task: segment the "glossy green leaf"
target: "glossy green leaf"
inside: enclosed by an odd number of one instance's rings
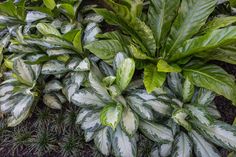
[[[73,46],[77,49],[78,49],[79,52],[83,52],[82,39],[83,31],[81,30],[79,31],[78,31],[76,35],[74,37],[73,42]]]
[[[123,49],[120,43],[116,40],[99,40],[101,41],[96,41],[89,44],[84,47],[87,49],[98,57],[103,60],[109,60],[114,58],[116,54],[116,53],[124,51],[123,50]]]
[[[105,2],[113,9],[114,13],[110,12],[106,10],[98,9],[94,10],[99,14],[101,15],[109,22],[113,21],[112,22],[113,24],[118,25],[126,32],[131,35],[134,40],[141,46],[143,51],[149,55],[154,57],[156,52],[156,45],[154,37],[150,28],[143,22],[137,18],[132,15],[128,8],[124,5],[122,5],[118,4],[111,0],[106,0]]]
[[[71,4],[67,3],[63,3],[65,4],[57,4],[57,7],[59,10],[70,18],[74,19],[75,17],[75,12],[74,8]]]
[[[37,30],[42,34],[44,35],[48,35],[53,34],[51,35],[61,36],[60,32],[54,27],[50,24],[46,23],[38,23],[36,26]]]
[[[193,66],[186,67],[184,70],[184,73],[185,77],[188,77],[190,81],[194,84],[199,87],[205,88],[213,91],[220,95],[222,95],[230,100],[235,104],[236,104],[235,95],[235,79],[221,68],[215,65],[205,65],[201,66],[197,65],[193,65]]]
[[[129,84],[134,74],[135,68],[135,63],[133,59],[129,58],[128,58],[121,62],[121,63],[118,68],[117,66],[116,79],[116,83],[120,89],[121,91],[125,90],[125,89]]]
[[[151,64],[147,66],[146,66],[144,70],[144,84],[147,91],[149,93],[156,89],[157,88],[162,86],[166,79],[166,74],[162,72],[158,72],[156,66],[152,64]]]
[[[171,65],[169,64],[165,61],[161,59],[161,60],[158,61],[157,66],[157,71],[162,72],[181,72],[182,70],[179,66],[175,64]]]
[[[12,0],[9,0],[5,2],[1,2],[0,5],[0,12],[4,13],[10,16],[14,16],[13,17],[17,15],[17,12],[16,7],[13,2]]]
[[[55,8],[56,4],[54,0],[43,0],[44,4],[48,9],[53,10]]]
[[[217,1],[215,0],[183,0],[179,9],[178,14],[171,28],[171,30],[168,39],[167,37],[167,42],[165,48],[165,50],[168,55],[168,56],[175,52],[176,49],[179,48],[184,41],[189,39],[199,31],[200,29],[205,23],[208,17],[212,12],[213,11]]]
[[[120,122],[123,108],[122,107],[120,104],[115,105],[111,104],[113,105],[108,105],[104,107],[100,114],[100,118],[101,122],[104,126],[109,126],[114,130],[115,130],[119,122]]]
[[[229,27],[213,31],[202,36],[196,37],[192,39],[186,41],[180,48],[176,50],[170,58],[169,60],[172,61],[187,57],[194,54],[205,51],[208,51],[209,54],[211,52],[208,50],[213,50],[218,47],[221,46],[227,45],[230,43],[234,42],[236,39],[236,26],[232,26],[230,27]]]
[[[168,34],[170,30],[172,24],[177,14],[180,3],[180,0],[151,0],[150,3],[148,14],[148,21],[149,25],[152,30],[157,44],[157,48],[159,48],[165,43],[166,37]]]

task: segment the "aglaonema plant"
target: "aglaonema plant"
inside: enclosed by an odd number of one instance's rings
[[[108,24],[114,25],[120,27],[120,32],[110,32],[98,37],[103,38],[90,44],[85,47],[99,57],[109,63],[113,58],[117,52],[126,52],[129,56],[134,58],[137,66],[136,67],[144,70],[144,82],[146,89],[150,94],[156,87],[161,87],[165,81],[168,73],[173,72],[177,72],[182,73],[185,78],[189,80],[198,87],[205,88],[225,97],[230,100],[235,104],[235,78],[230,75],[219,66],[206,62],[210,60],[218,60],[232,64],[235,64],[235,51],[236,27],[232,25],[236,20],[234,16],[224,17],[215,17],[210,18],[211,13],[213,12],[217,2],[216,0],[168,0],[150,0],[147,16],[145,11],[142,11],[145,6],[142,0],[126,0],[119,3],[112,0],[103,0],[111,9],[94,9],[98,14],[102,15]],[[197,57],[201,62],[194,62]]]
[[[194,86],[188,79],[184,80],[182,76],[176,73],[172,73],[168,75],[167,84],[164,88],[160,89],[156,89],[153,93],[157,96],[157,99],[161,99],[165,101],[169,102],[170,106],[164,106],[159,103],[152,100],[146,102],[145,104],[153,108],[154,109],[158,107],[159,114],[166,115],[163,120],[165,124],[171,128],[173,133],[174,138],[173,142],[165,143],[158,142],[151,152],[151,156],[164,156],[183,157],[181,156],[189,157],[195,154],[196,157],[219,157],[221,156],[218,150],[213,144],[223,147],[229,150],[236,150],[236,127],[228,124],[219,120],[220,115],[216,108],[213,101],[216,95],[212,92],[202,88],[194,88]],[[144,131],[141,126],[141,132],[152,140],[154,139],[150,128],[146,128]]]
[[[64,3],[58,1],[57,5],[53,7],[48,5],[46,1],[42,2],[35,2],[39,5],[45,5],[50,8],[41,9],[36,7],[25,5],[25,1],[17,2],[8,1],[0,4],[0,8],[6,8],[0,10],[0,13],[3,17],[0,22],[3,29],[1,32],[2,40],[0,41],[1,53],[0,61],[5,60],[0,68],[3,68],[2,76],[4,81],[0,86],[0,112],[9,115],[8,122],[8,126],[16,126],[29,116],[35,105],[36,98],[41,98],[46,105],[53,109],[61,109],[66,101],[69,100],[74,91],[78,88],[80,84],[79,79],[83,79],[85,75],[90,69],[90,65],[88,55],[83,52],[83,45],[95,40],[94,36],[101,30],[96,24],[102,20],[102,17],[87,9],[83,15],[77,11],[80,6],[81,1]],[[10,11],[17,12],[19,3],[21,8],[25,8],[21,18],[10,13]],[[14,22],[10,22],[4,18],[17,18]],[[13,10],[6,10],[9,6]],[[81,16],[81,18],[76,19]]]
[[[125,156],[133,157],[137,156],[137,130],[140,125],[147,127],[151,125],[153,127],[151,131],[156,139],[166,142],[173,141],[172,131],[163,125],[144,121],[145,120],[153,121],[155,118],[155,114],[149,107],[144,105],[144,103],[148,98],[153,96],[147,94],[145,90],[142,87],[143,83],[138,80],[131,82],[135,69],[135,63],[133,59],[129,58],[123,53],[117,53],[113,62],[113,67],[102,61],[98,63],[101,71],[96,68],[97,67],[95,63],[93,63],[93,68],[97,71],[91,70],[87,79],[87,86],[76,91],[72,97],[72,102],[76,105],[82,108],[77,118],[77,122],[85,132],[85,138],[87,142],[93,140],[94,140],[95,144],[102,154],[107,155],[112,153],[116,156],[127,157]]]

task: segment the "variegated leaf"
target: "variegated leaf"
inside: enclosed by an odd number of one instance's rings
[[[134,111],[140,116],[144,119],[151,120],[155,119],[154,118],[152,110],[143,104],[145,102],[142,99],[136,96],[130,96],[125,99],[128,101],[128,102],[130,106],[133,110]]]
[[[47,17],[48,17],[48,15],[44,13],[37,11],[29,11],[26,16],[26,19],[25,19],[27,23],[31,23],[35,21],[43,19]]]
[[[57,56],[69,54],[75,54],[75,52],[71,50],[67,49],[59,48],[61,49],[55,48],[53,49],[49,49],[45,52],[49,55],[47,56]]]
[[[14,65],[13,66],[14,72],[17,76],[17,77],[19,80],[21,82],[28,85],[32,86],[34,82],[34,74],[32,69],[30,65],[26,64],[22,59],[18,59],[14,61]]]
[[[116,83],[119,87],[121,90],[122,91],[127,87],[131,80],[133,76],[135,69],[135,63],[133,59],[128,58],[124,60],[120,65],[117,70],[116,75]]]
[[[56,80],[52,80],[48,82],[47,82],[45,86],[44,91],[45,93],[49,93],[55,91],[60,91],[63,87],[62,83],[60,81]]]
[[[89,76],[88,78],[91,86],[100,97],[101,98],[106,102],[111,102],[111,98],[105,86],[105,84],[104,86],[100,80],[98,80],[98,78],[91,72],[90,71]]]
[[[159,151],[158,147],[154,147],[151,151],[150,153],[150,157],[160,157]]]
[[[13,116],[17,119],[20,117],[21,117],[22,114],[25,114],[23,113],[29,110],[29,109],[32,105],[34,101],[34,96],[32,95],[25,95],[21,97],[20,101],[17,102],[14,107],[12,111],[11,112]]]
[[[8,95],[3,96],[3,97],[7,97],[5,100],[0,102],[0,112],[7,113],[11,111],[17,103],[21,100],[22,96],[21,94],[11,95],[10,93],[8,98]]]
[[[30,112],[30,108],[29,108],[21,114],[18,118],[16,118],[13,116],[9,117],[7,121],[7,126],[10,127],[14,127],[18,125],[24,120],[27,118]]]
[[[90,114],[86,116],[82,122],[81,127],[82,129],[86,131],[93,132],[100,128],[101,126],[100,117],[99,119],[100,113],[98,112],[96,113]]]
[[[179,109],[177,110],[173,113],[172,114],[172,118],[175,122],[183,127],[187,130],[191,130],[191,126],[190,124],[186,119],[188,115],[188,111],[187,111],[183,109]]]
[[[192,116],[196,119],[203,124],[208,125],[210,125],[211,124],[213,120],[208,113],[206,109],[200,106],[194,105],[189,105],[187,106],[189,111],[190,111],[191,115]]]
[[[82,60],[74,70],[77,71],[89,71],[90,69],[90,60],[89,62],[88,58],[86,58]]]
[[[196,132],[197,131],[191,130],[193,131],[189,132],[189,136],[190,136],[193,142],[194,146],[194,151],[196,156],[199,157],[219,157],[221,156],[216,148],[202,137],[201,135]]]
[[[81,124],[85,117],[93,112],[93,111],[89,109],[84,108],[82,109],[81,109],[77,116],[76,120],[76,124]]]
[[[46,94],[43,96],[43,100],[44,104],[53,109],[61,109],[62,107],[61,101],[59,99],[55,94],[49,93],[51,94]]]
[[[111,143],[109,135],[109,129],[110,128],[106,127],[102,129],[97,132],[94,137],[94,142],[96,146],[102,154],[108,156],[110,154],[111,148]]]
[[[63,74],[63,73],[67,72],[67,69],[64,63],[64,62],[56,60],[51,60],[49,61],[44,64],[43,63],[42,70],[42,74],[47,75],[59,74]]]
[[[76,105],[82,107],[82,106],[85,107],[101,107],[105,106],[104,102],[93,92],[90,90],[86,89],[82,89],[77,91],[76,91],[74,95],[72,97],[72,102]]]
[[[223,122],[218,121],[209,126],[204,125],[200,123],[196,123],[195,121],[194,125],[196,126],[198,132],[200,132],[205,138],[214,143],[224,148],[229,149],[236,151],[236,127]]]
[[[99,66],[101,72],[107,76],[115,76],[115,72],[113,68],[108,64],[105,62],[99,62],[98,66]]]
[[[150,107],[156,112],[164,116],[170,115],[171,114],[171,110],[172,110],[170,106],[165,102],[161,100],[156,99],[154,100],[150,100],[146,102],[145,101],[145,105],[149,106]]]
[[[182,96],[183,94],[183,101],[186,102],[190,102],[191,101],[194,94],[194,86],[190,81],[188,78],[186,78],[183,85]]]
[[[140,129],[143,134],[151,140],[159,143],[168,143],[173,141],[173,135],[171,130],[166,127],[162,125],[157,124],[146,121],[140,121],[139,129]]]
[[[103,82],[105,86],[110,86],[115,82],[116,78],[115,76],[107,76],[109,77],[105,77],[102,81]]]
[[[202,88],[200,88],[199,92],[198,90],[198,95],[197,100],[196,100],[198,104],[204,105],[208,105],[212,103],[215,97],[215,95],[212,91]]]
[[[172,143],[162,144],[159,148],[159,153],[161,157],[166,157],[170,156],[172,148],[173,143],[171,142]]]
[[[93,140],[95,132],[91,131],[92,132],[86,131],[84,133],[85,138],[85,142],[89,142]]]
[[[117,70],[118,68],[119,66],[120,68],[121,63],[127,58],[129,57],[124,53],[122,52],[118,52],[114,58],[113,63],[113,69]]]
[[[46,35],[53,34],[51,35],[61,36],[60,32],[50,24],[46,23],[38,23],[36,26],[37,29],[41,34]]]
[[[97,25],[97,23],[89,23],[85,29],[84,33],[84,37],[83,39],[84,45],[85,45],[92,42],[96,40],[96,35],[101,32],[101,30]]]
[[[139,119],[137,115],[129,108],[126,108],[124,112],[122,114],[121,123],[121,127],[128,135],[133,136],[136,132],[138,128],[139,123]]]
[[[184,132],[180,132],[175,139],[173,146],[173,150],[172,155],[174,157],[191,157],[192,153],[192,143],[189,137]]]
[[[112,143],[113,149],[115,156],[120,157],[136,157],[137,153],[137,148],[135,139],[130,137],[124,132],[122,130],[120,127],[117,127],[117,128],[113,135],[112,139]]]
[[[118,104],[114,105],[113,103],[112,105],[108,105],[104,107],[100,114],[100,119],[101,123],[105,126],[110,126],[114,131],[121,119],[122,111],[123,110],[122,105]]]
[[[168,75],[168,79],[167,80],[169,88],[178,96],[182,96],[182,78],[180,74],[178,73],[171,73]]]

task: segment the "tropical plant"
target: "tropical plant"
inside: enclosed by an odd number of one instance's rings
[[[104,62],[102,61],[98,62],[100,71],[97,67],[95,63],[93,63],[93,67],[96,71],[91,70],[88,76],[87,86],[76,91],[72,98],[72,102],[76,105],[82,108],[78,115],[76,123],[81,124],[81,128],[85,131],[85,138],[87,142],[93,140],[94,140],[95,144],[102,154],[107,155],[111,154],[111,150],[113,150],[115,156],[126,156],[133,157],[137,156],[137,130],[139,125],[143,124],[155,126],[154,131],[155,136],[161,140],[166,142],[174,140],[171,130],[164,126],[159,124],[154,124],[146,123],[145,119],[150,121],[154,120],[155,115],[152,110],[143,104],[149,96],[142,88],[142,81],[138,80],[130,83],[134,74],[135,66],[134,60],[129,58],[123,53],[118,53],[115,57],[112,67]]]
[[[86,54],[83,50],[83,45],[95,40],[95,35],[101,31],[97,24],[102,21],[102,17],[88,10],[82,10],[85,15],[78,13],[81,1],[72,1],[67,3],[59,1],[57,5],[54,5],[54,1],[34,2],[39,6],[45,5],[47,8],[34,7],[29,5],[23,0],[14,3],[10,0],[0,4],[0,12],[1,17],[0,23],[2,27],[1,36],[3,37],[0,42],[1,62],[4,58],[4,62],[1,67],[4,69],[2,74],[4,80],[0,86],[0,112],[11,115],[8,119],[8,126],[15,126],[28,117],[36,104],[37,100],[42,97],[44,103],[52,109],[61,109],[64,103],[69,100],[75,89],[80,87],[75,84],[80,84],[78,79],[84,76],[89,69],[89,61]],[[20,15],[18,10],[22,12]],[[7,19],[13,20],[12,22]],[[9,10],[6,8],[12,8]],[[64,84],[62,82],[63,78]]]
[[[128,0],[118,3],[111,0],[103,0],[112,10],[102,9],[94,9],[96,13],[102,15],[108,24],[114,25],[120,27],[120,32],[111,32],[97,36],[102,39],[89,44],[85,47],[98,57],[109,63],[114,57],[117,52],[126,52],[129,56],[134,58],[138,69],[144,69],[144,82],[146,89],[149,93],[155,90],[156,87],[161,87],[164,83],[169,72],[181,72],[185,78],[189,80],[195,85],[210,90],[231,100],[234,104],[236,103],[235,94],[235,78],[230,75],[218,66],[207,62],[210,60],[218,60],[233,64],[235,64],[235,51],[236,27],[232,25],[236,19],[234,16],[222,17],[212,17],[210,16],[216,6],[217,0],[163,0],[150,0],[147,16],[145,11],[141,10],[146,7],[142,0]],[[196,58],[201,61],[195,62]]]
[[[236,151],[232,152],[226,157],[232,157],[236,156]],[[235,117],[233,124],[235,127],[236,125],[236,119]]]
[[[145,103],[145,105],[149,106],[153,109],[157,109],[160,116],[166,115],[163,119],[164,123],[169,126],[172,130],[174,138],[173,142],[166,143],[158,142],[156,147],[154,147],[151,153],[151,156],[164,156],[183,157],[192,156],[193,152],[197,157],[219,157],[221,156],[216,148],[213,144],[223,147],[230,150],[236,150],[236,142],[235,144],[236,136],[236,127],[228,124],[219,120],[220,115],[216,108],[213,101],[215,96],[216,95],[212,92],[202,88],[194,88],[194,86],[188,79],[184,80],[182,76],[176,73],[169,73],[167,81],[167,85],[163,88],[155,89],[154,94],[158,96],[156,101],[151,100]],[[143,134],[147,136],[151,140],[155,140],[153,134],[151,126],[148,127],[144,130],[141,125],[140,129]],[[161,101],[169,102],[170,106],[162,105]]]

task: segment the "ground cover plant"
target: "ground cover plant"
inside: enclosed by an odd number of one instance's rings
[[[98,2],[54,0],[9,0],[0,3],[0,60],[1,64],[0,105],[0,151],[8,156],[107,156],[128,157],[145,156],[162,157],[173,156],[178,157],[189,156],[205,157],[222,156],[219,151],[219,147],[231,152],[228,156],[233,156],[236,149],[236,130],[235,125],[230,125],[223,121],[221,115],[225,110],[218,110],[214,102],[216,96],[223,96],[234,104],[236,103],[235,94],[236,94],[235,77],[220,66],[224,62],[230,64],[235,64],[235,46],[236,34],[234,10],[235,5],[234,1],[198,0],[119,0],[102,0]]]

